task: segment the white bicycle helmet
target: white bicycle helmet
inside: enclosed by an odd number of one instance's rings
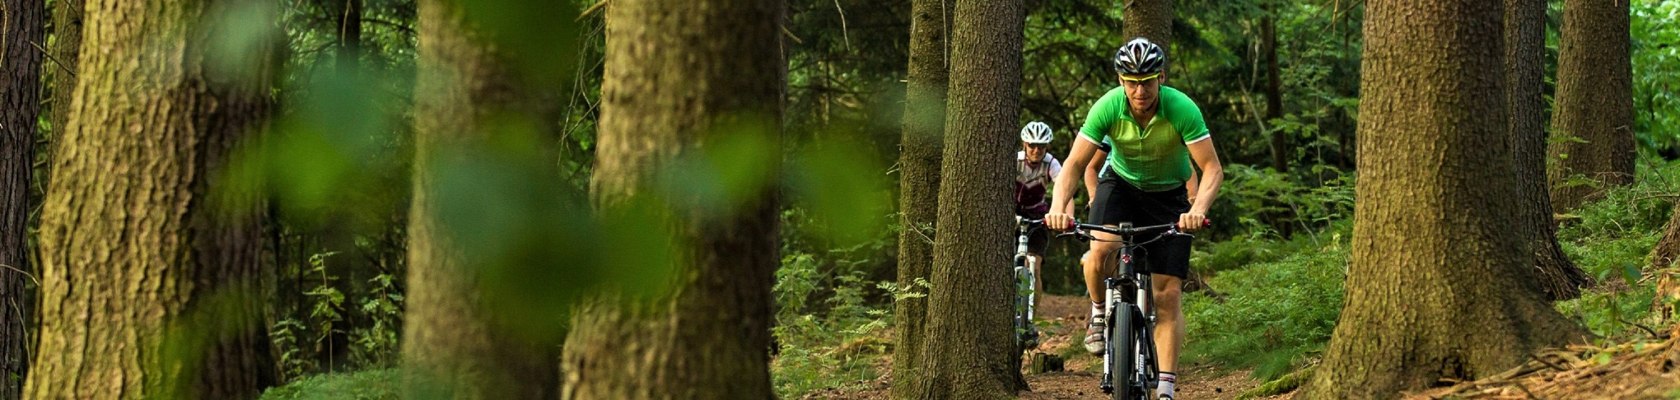
[[[1026,125],[1021,131],[1021,140],[1026,143],[1033,144],[1049,144],[1053,139],[1053,135],[1050,126],[1042,122],[1034,121]]]

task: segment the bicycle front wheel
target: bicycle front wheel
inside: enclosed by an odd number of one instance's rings
[[[1136,351],[1134,329],[1137,319],[1133,307],[1124,303],[1115,303],[1110,306],[1112,323],[1107,338],[1108,350],[1106,355],[1109,359],[1112,370],[1113,390],[1111,394],[1113,400],[1134,400],[1143,398],[1142,389],[1135,385],[1137,370],[1134,362]]]

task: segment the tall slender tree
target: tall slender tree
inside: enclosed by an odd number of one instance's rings
[[[1283,116],[1283,102],[1278,55],[1277,31],[1275,25],[1276,15],[1279,11],[1277,2],[1262,2],[1263,12],[1261,27],[1261,48],[1266,66],[1266,81],[1265,92],[1267,108],[1265,116],[1268,125]],[[1271,132],[1270,143],[1273,168],[1280,172],[1288,171],[1291,151],[1287,133],[1274,127]]]
[[[98,51],[81,58],[68,124],[58,139],[41,227],[42,297],[40,347],[27,382],[27,398],[253,398],[275,378],[257,283],[268,261],[263,249],[261,197],[252,185],[235,183],[223,170],[236,150],[267,128],[270,46],[264,40],[229,46],[229,31],[267,22],[272,2],[249,0],[227,2],[89,0],[85,44]],[[233,20],[238,14],[254,20]]]
[[[79,47],[81,43],[85,0],[59,0],[53,2],[51,22],[52,26],[50,49],[52,55],[45,66],[51,79],[52,111],[50,121],[51,130],[56,137],[66,129],[76,82],[74,70],[79,59]]]
[[[935,235],[932,289],[928,298],[927,321],[915,389],[909,397],[928,399],[967,399],[1006,398],[1026,388],[1010,322],[1011,307],[1005,300],[1013,295],[1009,270],[995,267],[1010,254],[1011,205],[1007,188],[1015,171],[1012,164],[1019,120],[1023,34],[1023,3],[1017,0],[995,1],[958,0],[955,4],[949,95],[945,131],[950,139],[944,148],[938,206],[938,230]]]
[[[1502,32],[1502,3],[1470,0],[1380,0],[1367,3],[1360,102],[1358,180],[1354,235],[1343,310],[1322,363],[1304,394],[1308,399],[1395,398],[1404,390],[1421,389],[1444,378],[1469,380],[1500,372],[1521,362],[1533,350],[1574,340],[1582,331],[1550,307],[1527,269],[1533,262],[1524,239],[1505,229],[1517,219],[1510,201],[1517,188],[1506,170],[1512,161],[1505,134],[1504,76],[1474,73],[1502,68],[1502,47],[1462,38],[1499,38]]]
[[[946,96],[949,77],[948,62],[949,48],[947,39],[953,8],[938,0],[913,0],[912,7],[908,81],[900,156],[899,160],[901,227],[899,237],[897,282],[900,287],[926,292],[917,282],[931,281],[933,237],[936,233],[937,211]],[[898,300],[894,316],[897,333],[893,367],[895,393],[902,397],[909,396],[918,366],[927,315],[926,296]]]
[[[778,264],[778,199],[771,187],[752,190],[728,211],[701,206],[686,198],[670,199],[676,243],[684,244],[673,261],[670,292],[640,299],[608,292],[584,303],[577,311],[562,357],[563,399],[612,399],[681,398],[760,399],[773,397],[768,367],[773,273]],[[592,201],[598,210],[617,208],[648,195],[659,172],[673,167],[679,156],[694,154],[733,135],[744,135],[767,142],[764,155],[751,160],[773,172],[779,165],[781,122],[786,81],[786,58],[780,43],[787,4],[771,0],[615,0],[607,9],[606,65],[596,167],[591,181]]]
[[[1552,205],[1562,212],[1572,210],[1598,195],[1606,185],[1623,185],[1632,183],[1634,178],[1633,98],[1631,73],[1630,3],[1625,1],[1568,0],[1564,3],[1554,108],[1550,156],[1555,164],[1548,172]]]
[[[416,141],[412,202],[409,223],[407,298],[402,355],[408,375],[406,389],[410,397],[469,399],[526,399],[553,398],[558,388],[554,343],[543,343],[542,335],[526,334],[510,324],[518,311],[490,303],[488,270],[519,267],[512,261],[472,246],[462,227],[445,219],[460,203],[449,203],[449,190],[462,190],[444,183],[450,169],[485,161],[486,154],[479,150],[517,134],[508,124],[542,126],[550,101],[547,87],[522,63],[531,60],[507,50],[520,41],[569,39],[495,34],[489,23],[502,23],[471,12],[486,10],[461,0],[421,0],[418,5],[420,75],[417,86]],[[523,236],[508,240],[532,240]]]
[[[1579,287],[1587,282],[1587,277],[1563,252],[1556,239],[1551,200],[1547,191],[1545,176],[1546,133],[1543,120],[1543,75],[1545,2],[1533,0],[1505,0],[1504,21],[1507,123],[1506,133],[1513,163],[1512,174],[1517,188],[1514,234],[1525,240],[1534,257],[1533,275],[1551,301],[1579,297]]]
[[[1116,48],[1124,42],[1136,37],[1144,37],[1168,50],[1172,39],[1172,26],[1174,14],[1173,0],[1123,0],[1123,30],[1125,38],[1121,43],[1115,43]]]
[[[28,252],[26,227],[30,210],[30,191],[37,117],[40,109],[39,88],[42,57],[34,47],[44,41],[43,26],[44,2],[30,0],[2,0],[0,7],[0,39],[0,88],[0,152],[0,399],[19,399],[27,364],[26,320],[31,306],[25,294]]]

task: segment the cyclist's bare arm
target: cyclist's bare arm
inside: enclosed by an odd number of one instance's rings
[[[1095,196],[1097,192],[1098,178],[1099,173],[1104,164],[1103,160],[1107,160],[1107,152],[1099,150],[1095,153],[1093,159],[1097,161],[1089,163],[1084,173],[1084,185],[1089,201],[1094,204]]]
[[[1057,230],[1066,230],[1071,226],[1072,222],[1070,203],[1075,188],[1080,187],[1084,173],[1098,149],[1098,145],[1082,136],[1078,139],[1074,139],[1072,148],[1054,185],[1050,211],[1046,217],[1046,224],[1049,228]]]
[[[1189,202],[1194,203],[1197,198],[1197,196],[1199,189],[1199,172],[1198,168],[1191,168],[1191,175],[1186,183],[1187,198]]]
[[[1196,199],[1192,205],[1189,212],[1180,216],[1180,227],[1187,231],[1194,231],[1201,228],[1206,222],[1206,215],[1217,196],[1223,180],[1223,168],[1211,138],[1187,145],[1192,159],[1201,170]]]

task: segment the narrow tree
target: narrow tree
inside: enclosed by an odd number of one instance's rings
[[[1173,0],[1123,0],[1123,32],[1125,39],[1115,43],[1115,47],[1135,37],[1144,37],[1168,50],[1172,39],[1172,26],[1174,14]],[[1173,54],[1169,49],[1168,53]]]
[[[245,0],[211,6],[192,1],[91,0],[87,5],[87,46],[99,50],[82,58],[68,125],[58,139],[40,234],[42,272],[40,348],[27,381],[27,398],[253,398],[275,378],[257,282],[268,263],[263,249],[262,206],[254,186],[232,182],[223,171],[233,152],[266,128],[270,69],[266,42],[244,47],[217,42],[231,26],[266,22],[227,20],[230,10],[264,10],[270,2]],[[211,49],[245,48],[239,53],[208,54]]]
[[[1017,0],[1001,1],[958,0],[955,5],[951,60],[950,86],[945,130],[950,139],[944,148],[938,206],[938,230],[935,237],[932,279],[919,373],[910,397],[925,399],[979,399],[1012,397],[1016,391],[1026,389],[1010,320],[1011,272],[1000,266],[1009,259],[1012,208],[1007,188],[1014,174],[1012,153],[1017,146],[1023,39],[1023,3]]]
[[[684,243],[671,269],[671,291],[648,300],[608,293],[585,302],[577,311],[562,357],[563,399],[643,399],[652,398],[763,399],[773,397],[768,367],[773,273],[778,264],[778,198],[767,186],[725,212],[700,207],[688,199],[670,199],[676,243]],[[786,3],[772,0],[616,0],[607,7],[606,57],[597,161],[591,184],[592,201],[598,210],[614,209],[645,196],[660,171],[670,169],[678,156],[696,153],[730,134],[761,135],[769,145],[756,161],[772,170],[778,166],[786,66],[780,38]],[[762,127],[738,132],[738,126]]]
[[[1424,388],[1443,379],[1471,380],[1507,370],[1537,349],[1566,343],[1582,332],[1551,307],[1527,271],[1533,260],[1524,238],[1509,233],[1508,227],[1517,221],[1511,201],[1517,187],[1507,171],[1512,160],[1505,138],[1504,75],[1475,73],[1502,68],[1502,46],[1462,38],[1500,38],[1502,30],[1502,4],[1469,0],[1380,0],[1367,3],[1361,89],[1357,202],[1354,234],[1343,309],[1322,363],[1304,394],[1310,399],[1397,398],[1401,391]]]
[[[1653,268],[1668,268],[1677,266],[1676,262],[1680,260],[1680,201],[1675,201],[1675,206],[1669,221],[1665,224],[1664,233],[1652,250],[1648,258]]]
[[[933,237],[936,233],[937,203],[948,75],[948,26],[953,8],[937,0],[912,0],[912,12],[908,80],[900,157],[899,162],[901,227],[899,238],[897,280],[898,286],[925,293],[927,289],[918,285],[917,281],[931,281]],[[894,349],[893,378],[895,392],[901,397],[909,396],[919,360],[927,315],[925,297],[899,299],[895,309],[896,344]]]
[[[33,46],[45,40],[42,27],[44,2],[31,0],[2,0],[0,4],[0,55],[0,130],[0,399],[19,399],[27,364],[26,319],[31,305],[25,295],[28,249],[26,240],[34,145],[40,101],[38,97],[42,56]]]
[[[73,71],[77,64],[82,35],[84,0],[58,0],[53,2],[50,53],[52,55],[43,67],[50,72],[52,102],[50,124],[54,136],[59,136],[66,128],[76,82],[76,77]]]
[[[1265,92],[1267,108],[1265,115],[1267,126],[1283,116],[1283,105],[1277,42],[1278,34],[1275,27],[1275,15],[1280,7],[1274,2],[1264,2],[1261,26],[1261,47],[1267,72]],[[1288,172],[1291,151],[1287,134],[1283,130],[1272,127],[1270,142],[1273,168],[1280,172]]]
[[[1556,239],[1551,202],[1545,183],[1546,132],[1543,125],[1543,75],[1545,2],[1533,0],[1505,0],[1504,21],[1507,116],[1506,132],[1513,162],[1512,175],[1516,184],[1515,210],[1517,221],[1512,230],[1513,234],[1525,240],[1534,257],[1533,274],[1551,301],[1579,297],[1579,287],[1589,279],[1563,252]]]
[[[540,338],[522,333],[507,323],[516,311],[489,303],[487,270],[518,267],[479,248],[469,248],[472,237],[463,237],[459,226],[445,222],[448,211],[449,190],[462,190],[442,183],[451,168],[483,161],[487,154],[477,151],[512,134],[507,122],[534,123],[544,116],[545,89],[519,65],[520,55],[507,53],[507,46],[518,40],[547,40],[540,37],[506,37],[493,35],[482,15],[469,15],[470,3],[458,0],[422,0],[418,2],[419,53],[414,178],[409,223],[407,297],[402,353],[408,397],[474,399],[534,399],[554,397],[558,384],[553,343],[542,343]],[[353,50],[339,53],[353,58]]]
[[[1567,0],[1564,5],[1553,116],[1551,156],[1556,165],[1548,172],[1552,205],[1562,211],[1569,211],[1594,198],[1608,185],[1632,184],[1634,176],[1633,108],[1630,49],[1630,3],[1626,1]]]

